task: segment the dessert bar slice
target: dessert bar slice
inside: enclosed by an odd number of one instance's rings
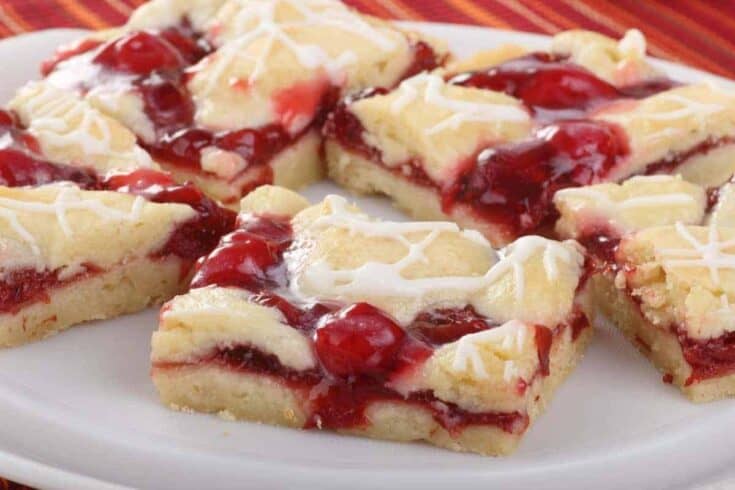
[[[186,282],[193,261],[176,253],[177,242],[188,221],[195,219],[197,213],[189,206],[178,204],[153,204],[142,197],[116,192],[84,191],[73,185],[60,183],[31,188],[0,188],[0,338],[0,346],[11,346],[46,337],[81,322],[107,318],[140,310],[150,305],[164,301],[181,291]]]
[[[486,69],[456,75],[440,72],[421,74],[405,81],[395,90],[374,89],[344,100],[330,116],[325,127],[329,174],[339,183],[356,192],[386,194],[411,215],[423,219],[449,219],[481,231],[494,245],[503,245],[524,234],[549,233],[557,216],[552,201],[558,189],[624,179],[635,174],[681,172],[691,179],[709,185],[721,184],[735,169],[735,95],[708,84],[682,86],[663,78],[639,78],[637,85],[616,86],[575,62],[576,58],[552,53],[532,53]]]
[[[124,28],[98,33],[61,51],[44,66],[48,82],[63,89],[81,92],[95,107],[127,125],[156,160],[181,181],[191,180],[216,199],[236,207],[241,196],[264,182],[299,188],[323,177],[323,166],[320,156],[320,128],[327,113],[343,94],[369,86],[395,86],[400,80],[423,70],[436,68],[446,57],[445,49],[383,21],[358,13],[335,0],[233,0],[222,2],[154,1],[141,7]]]
[[[313,207],[292,191],[264,185],[243,200],[238,230],[223,239],[218,249],[200,264],[190,291],[165,305],[152,344],[153,379],[164,404],[176,409],[218,413],[226,418],[251,420],[304,429],[316,428],[397,441],[425,441],[448,449],[494,455],[509,454],[551,398],[553,392],[579,361],[593,330],[578,306],[584,258],[576,242],[556,242],[532,235],[496,252],[478,232],[464,230],[449,222],[389,222],[372,219],[341,197],[331,196]]]
[[[693,401],[702,402],[735,395],[735,310],[732,306],[735,296],[735,219],[732,184],[708,191],[678,177],[652,176],[634,178],[622,184],[606,184],[560,191],[554,198],[561,215],[557,228],[560,235],[578,238],[587,248],[592,263],[587,310],[592,316],[596,311],[610,318],[619,328],[664,374],[664,380],[675,384]]]
[[[11,104],[15,111],[0,111],[0,313],[0,346],[8,346],[42,338],[81,322],[112,317],[165,301],[186,288],[196,260],[213,249],[221,236],[234,229],[235,213],[222,208],[190,184],[177,184],[168,174],[161,172],[127,129],[71,94],[42,83],[32,83],[23,88]]]

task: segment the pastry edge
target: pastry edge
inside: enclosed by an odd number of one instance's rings
[[[308,416],[301,405],[304,397],[296,390],[290,389],[269,376],[238,372],[209,365],[172,368],[153,368],[152,377],[164,405],[177,411],[214,413],[227,420],[243,420],[297,428],[303,427]],[[468,426],[456,435],[451,434],[434,421],[430,414],[422,408],[395,402],[377,402],[366,411],[373,424],[364,428],[337,431],[370,438],[402,442],[423,441],[436,446],[460,452],[472,452],[490,456],[508,455],[515,450],[525,432],[512,434],[494,426]],[[529,393],[528,415],[531,423],[545,410],[554,392],[580,361],[593,334],[593,328],[585,328],[573,342],[567,333],[563,341],[554,343],[550,359],[550,375],[533,384]]]
[[[112,269],[50,290],[48,301],[37,301],[21,308],[17,313],[0,313],[0,347],[12,347],[44,339],[80,324],[96,320],[103,320],[140,311],[150,306],[160,304],[181,292],[186,286],[188,277],[181,273],[191,263],[175,256],[161,259],[138,258]]]
[[[594,298],[593,307],[586,307],[587,313],[595,324],[601,315],[610,320],[621,333],[665,376],[671,376],[671,383],[675,386],[691,401],[697,403],[704,403],[735,396],[735,374],[721,376],[697,382],[687,386],[686,382],[693,370],[684,358],[678,339],[672,332],[655,326],[645,319],[631,299],[621,290],[615,287],[613,279],[608,275],[598,274],[591,278],[591,291]]]

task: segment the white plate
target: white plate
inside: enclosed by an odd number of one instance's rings
[[[725,476],[735,461],[735,404],[727,401],[698,406],[686,402],[675,389],[662,383],[659,374],[616,333],[602,328],[583,363],[558,392],[548,412],[531,429],[518,452],[510,458],[496,459],[452,453],[426,446],[388,443],[315,432],[304,432],[245,423],[229,423],[210,416],[174,413],[160,406],[149,378],[149,336],[156,327],[156,311],[74,329],[44,342],[0,352],[0,474],[44,488],[108,488],[107,484],[149,488],[309,488],[330,489],[392,487],[432,489],[455,488],[613,489],[622,488],[685,488],[716,475]],[[0,99],[7,99],[17,85],[36,76],[38,63],[62,41],[74,38],[78,33],[66,30],[27,35],[0,42],[0,58],[6,68],[0,86]],[[419,28],[448,40],[460,54],[512,41],[543,48],[545,37],[478,28],[423,24]],[[384,200],[358,199],[370,211],[386,217],[402,219]],[[689,68],[666,64],[674,77],[695,80],[703,75]],[[313,201],[339,189],[324,182],[306,191]]]

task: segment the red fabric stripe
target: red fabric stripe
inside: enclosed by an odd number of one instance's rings
[[[710,60],[715,56],[715,50],[707,49],[707,56],[703,58],[701,50],[693,48],[692,44],[696,43],[696,36],[687,30],[681,29],[677,24],[670,21],[655,4],[647,2],[640,2],[636,0],[618,0],[611,8],[616,9],[618,13],[630,15],[631,7],[637,7],[639,16],[634,21],[640,22],[642,17],[645,21],[647,27],[656,29],[665,40],[669,49],[682,61],[696,60],[699,65],[710,71],[723,73],[723,69],[718,63]]]
[[[619,35],[626,27],[643,27],[649,38],[652,53],[669,57],[719,73],[735,77],[735,2],[722,0],[700,0],[696,2],[685,0],[620,0],[613,2],[606,0],[421,0],[345,0],[350,4],[365,12],[386,18],[396,18],[486,25],[535,32],[551,32],[574,27],[593,29],[609,35]],[[0,0],[0,38],[20,30],[33,30],[51,27],[88,27],[96,25],[115,25],[123,22],[126,7],[135,8],[146,0]]]

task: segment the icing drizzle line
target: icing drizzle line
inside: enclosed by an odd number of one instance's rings
[[[723,269],[735,270],[735,254],[726,253],[725,249],[735,248],[735,239],[722,242],[719,238],[719,232],[717,226],[709,225],[707,243],[702,243],[694,236],[684,224],[678,222],[675,226],[676,231],[682,239],[691,245],[692,249],[684,248],[670,248],[659,250],[663,258],[664,265],[672,267],[703,267],[709,270],[711,281],[718,287],[722,287],[719,271]]]
[[[349,211],[347,200],[340,196],[331,195],[324,199],[330,209],[330,214],[320,217],[309,226],[313,229],[332,227],[348,229],[351,233],[374,237],[392,238],[407,247],[406,256],[394,263],[369,261],[354,269],[334,270],[325,258],[308,265],[301,275],[292,274],[291,291],[299,297],[309,296],[303,292],[300,279],[308,278],[311,283],[318,285],[318,289],[335,295],[334,299],[340,299],[352,294],[419,298],[430,293],[448,290],[458,290],[466,292],[468,296],[491,285],[509,273],[513,274],[516,301],[521,301],[525,293],[525,263],[538,253],[542,253],[544,269],[549,280],[553,281],[559,277],[559,262],[572,267],[581,265],[583,259],[581,254],[566,244],[535,236],[524,236],[504,249],[496,253],[487,240],[475,231],[461,230],[456,224],[441,222],[411,222],[405,223],[371,220],[366,215]],[[499,259],[481,276],[447,276],[411,279],[404,277],[403,271],[412,265],[427,261],[424,251],[437,239],[442,232],[458,233],[485,248],[490,256]],[[425,236],[415,243],[407,239],[405,233],[425,232]]]
[[[0,197],[0,217],[6,220],[19,237],[29,245],[34,255],[41,255],[41,250],[33,234],[26,229],[18,218],[17,212],[49,214],[54,215],[64,235],[68,238],[73,237],[73,230],[67,219],[67,212],[77,210],[90,212],[105,220],[114,221],[126,221],[135,222],[139,221],[145,201],[144,197],[136,196],[129,212],[124,212],[106,205],[97,199],[83,197],[79,188],[67,184],[55,186],[60,190],[52,203],[32,202],[15,199]]]

